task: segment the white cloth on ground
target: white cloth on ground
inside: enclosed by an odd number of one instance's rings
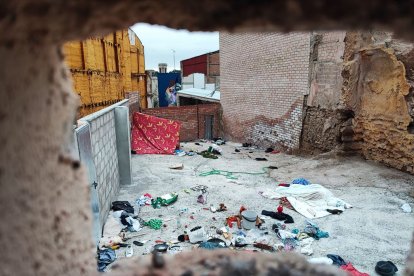
[[[321,185],[317,184],[306,185],[296,184],[292,184],[288,187],[283,187],[281,186],[272,191],[263,191],[262,196],[273,199],[279,199],[285,196],[295,210],[307,218],[319,218],[332,214],[326,211],[326,209],[330,209],[343,210],[348,208],[352,208],[352,206],[344,201],[336,197],[327,189]]]

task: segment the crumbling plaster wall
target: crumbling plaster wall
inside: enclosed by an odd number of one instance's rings
[[[88,189],[84,170],[67,155],[63,145],[68,143],[78,102],[71,90],[69,75],[64,66],[59,44],[70,40],[83,39],[95,35],[104,35],[116,30],[124,28],[138,21],[161,24],[176,28],[188,28],[192,30],[239,30],[274,31],[361,28],[379,29],[383,27],[391,28],[408,38],[414,38],[412,16],[414,8],[409,1],[340,1],[332,5],[330,1],[265,1],[254,3],[247,1],[218,1],[204,0],[191,2],[183,0],[169,1],[137,0],[113,1],[82,1],[21,0],[0,2],[0,59],[2,63],[0,70],[0,203],[3,211],[0,229],[0,241],[2,245],[2,262],[0,275],[96,275],[92,241]],[[328,273],[332,275],[341,273],[321,268],[321,272],[303,260],[289,256],[284,260],[268,255],[254,254],[255,258],[272,265],[272,273],[304,275]],[[134,260],[130,260],[122,275],[135,275],[145,272]],[[208,253],[193,254],[198,259],[176,259],[175,265],[200,262],[199,258],[209,258]],[[411,254],[407,263],[406,275],[414,275],[414,255]],[[240,262],[234,262],[235,273],[249,272]],[[232,254],[223,252],[222,258],[237,259]],[[149,265],[144,268],[155,274],[159,270]],[[179,14],[170,12],[179,9]]]
[[[396,55],[396,50],[390,47],[393,43],[398,51],[400,44],[389,39],[384,40],[375,33],[362,35],[357,33],[350,33],[346,48],[344,70],[343,103],[346,109],[352,109],[356,117],[351,121],[354,134],[353,142],[364,156],[368,159],[379,161],[392,167],[409,172],[414,174],[414,134],[410,133],[409,128],[413,119],[410,115],[410,106],[407,100],[411,88],[406,76],[406,69],[403,62],[399,61]]]
[[[307,152],[313,153],[333,150],[341,141],[341,129],[347,119],[345,114],[337,111],[340,106],[341,93],[341,89],[343,81],[341,75],[343,64],[343,55],[345,46],[344,39],[347,32],[341,31],[335,32],[313,32],[311,35],[311,41],[309,65],[309,82],[310,90],[304,106],[304,117],[301,138],[301,150]]]

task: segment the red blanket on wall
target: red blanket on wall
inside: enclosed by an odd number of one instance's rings
[[[181,126],[180,122],[170,120],[135,112],[133,116],[132,132],[131,145],[131,149],[138,154],[173,154],[179,141],[179,134]]]

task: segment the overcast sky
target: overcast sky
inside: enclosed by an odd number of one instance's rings
[[[158,70],[158,63],[168,63],[168,71],[174,70],[173,54],[172,50],[175,50],[175,68],[179,70],[180,68],[180,61],[189,58],[219,49],[219,36],[218,32],[191,32],[184,30],[175,30],[163,26],[151,25],[143,23],[138,23],[131,27],[143,43],[145,51],[145,64],[146,70],[151,69]]]

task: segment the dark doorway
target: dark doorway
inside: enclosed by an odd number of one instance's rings
[[[213,124],[214,116],[210,115],[205,115],[205,132],[204,139],[211,140],[213,139]]]

